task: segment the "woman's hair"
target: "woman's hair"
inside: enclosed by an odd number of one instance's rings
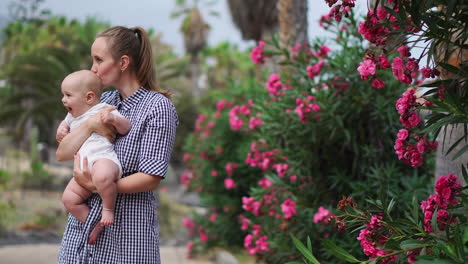
[[[121,26],[114,26],[100,33],[97,37],[105,37],[107,38],[110,51],[113,57],[117,60],[126,55],[130,57],[130,64],[129,68],[134,71],[140,84],[146,89],[156,91],[162,94],[168,98],[170,98],[170,92],[159,88],[156,81],[156,75],[153,63],[153,58],[151,44],[148,35],[144,29],[140,27],[129,28]]]

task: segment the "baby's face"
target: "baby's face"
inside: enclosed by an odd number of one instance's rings
[[[73,117],[77,117],[83,114],[88,108],[86,101],[86,92],[82,89],[73,85],[62,84],[61,90],[63,95],[62,100],[63,104],[67,110]]]

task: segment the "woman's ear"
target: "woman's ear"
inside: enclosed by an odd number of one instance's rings
[[[129,56],[125,55],[124,54],[121,58],[120,63],[120,68],[121,72],[123,72],[127,69],[128,69],[130,63],[130,59]]]

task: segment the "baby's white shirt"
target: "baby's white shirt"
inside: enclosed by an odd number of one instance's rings
[[[115,162],[119,167],[122,173],[121,165],[114,150],[114,145],[105,137],[98,134],[94,132],[89,137],[83,144],[78,151],[81,157],[81,168],[83,165],[83,158],[86,157],[88,158],[88,166],[90,170],[94,162],[98,159],[102,158],[106,158],[111,160]],[[98,113],[102,109],[111,105],[103,103],[99,103],[91,108],[87,111],[81,115],[75,118],[69,112],[65,118],[65,120],[70,127],[70,132],[81,125],[85,120]],[[110,113],[122,116],[117,110],[114,110]]]

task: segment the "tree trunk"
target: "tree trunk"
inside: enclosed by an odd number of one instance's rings
[[[452,160],[454,155],[465,146],[468,144],[468,142],[463,141],[454,148],[448,156],[446,154],[449,148],[458,140],[465,135],[464,128],[463,124],[458,124],[456,125],[449,125],[443,128],[440,133],[437,139],[439,143],[437,150],[436,162],[436,166],[435,173],[437,177],[448,174],[454,174],[458,176],[461,181],[463,179],[462,174],[461,165],[467,166],[468,160],[468,152],[466,152],[455,160]]]
[[[306,41],[308,41],[307,30],[307,1],[299,0],[279,0],[277,6],[278,10],[278,14],[280,37],[280,42],[283,48],[289,48],[298,43],[302,44]]]
[[[448,125],[443,127],[437,139],[439,143],[437,151],[435,176],[437,177],[451,173],[459,176],[460,181],[465,185],[466,183],[463,178],[461,167],[463,164],[467,170],[468,168],[468,151],[454,160],[452,160],[454,155],[460,150],[468,144],[468,139],[468,135],[465,135],[464,124],[458,124]],[[437,48],[438,54],[435,54],[438,61],[442,61],[456,67],[460,68],[460,63],[468,60],[468,52],[466,49],[454,48],[440,44]],[[449,79],[459,79],[460,77],[440,67],[439,66],[440,73],[440,79],[444,80]],[[456,148],[455,147],[448,156],[446,154],[449,148],[458,140],[464,136],[467,136],[467,139],[459,143]],[[452,41],[454,41],[456,36],[460,32],[452,32]],[[455,87],[451,89],[466,89],[463,87]],[[468,40],[465,40],[464,44],[468,45]]]
[[[289,50],[297,43],[302,45],[304,42],[308,41],[307,30],[307,1],[299,0],[279,0],[277,4],[278,12],[279,32],[280,40],[280,44],[281,48]],[[291,68],[287,66],[280,66],[280,71],[288,75],[290,75]],[[284,60],[287,58],[280,58],[280,60]]]
[[[195,100],[199,100],[201,93],[199,84],[200,70],[199,58],[198,53],[194,53],[189,57],[191,57],[190,62],[191,78],[192,82],[193,94]]]

